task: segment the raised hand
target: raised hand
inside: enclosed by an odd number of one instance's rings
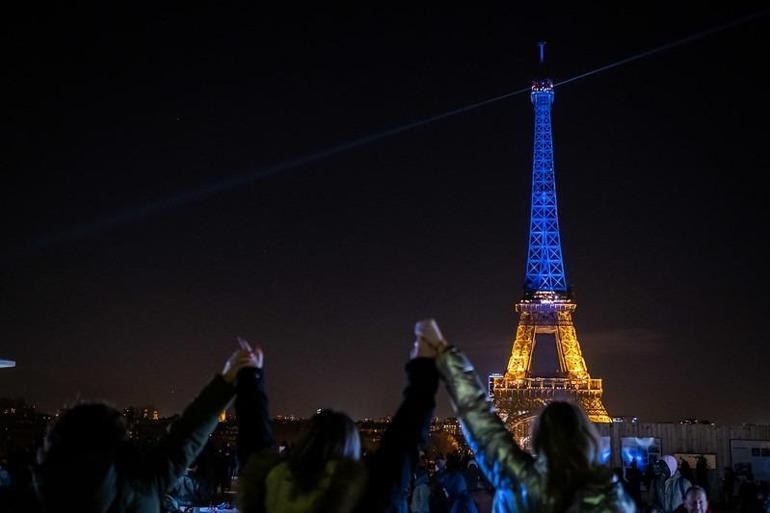
[[[261,359],[258,361],[255,353],[244,349],[240,349],[235,351],[226,362],[222,372],[222,376],[225,381],[231,384],[235,383],[239,371],[244,368],[250,367],[261,368]]]
[[[440,350],[447,344],[442,335],[435,320],[433,319],[428,319],[417,322],[415,326],[415,331],[416,339],[412,350],[410,356],[412,358],[422,357],[435,358]]]
[[[252,347],[243,337],[237,336],[236,338],[239,345],[242,349],[250,353],[255,356],[256,362],[256,367],[260,369],[263,368],[264,354],[260,346],[256,346]]]

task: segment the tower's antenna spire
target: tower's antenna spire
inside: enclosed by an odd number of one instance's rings
[[[544,64],[544,50],[546,43],[545,41],[541,41],[537,43],[539,51],[539,62],[541,65]]]

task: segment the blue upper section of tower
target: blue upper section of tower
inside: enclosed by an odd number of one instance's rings
[[[550,79],[533,81],[531,96],[535,116],[531,211],[525,288],[528,295],[544,292],[566,294],[568,290],[562,255],[558,218],[551,122],[551,106],[554,100],[553,84]]]

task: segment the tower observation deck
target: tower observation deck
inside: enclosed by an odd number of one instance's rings
[[[558,215],[551,117],[551,108],[555,98],[553,82],[548,78],[537,78],[532,84],[530,97],[534,110],[534,145],[532,171],[532,189],[528,249],[523,298],[514,306],[519,318],[515,338],[505,374],[492,374],[489,379],[489,393],[501,417],[520,440],[526,442],[530,423],[544,405],[553,400],[569,400],[579,405],[593,422],[606,423],[612,422],[602,401],[603,389],[602,380],[591,378],[579,344],[572,318],[577,305],[572,299],[566,276],[562,252]],[[558,376],[535,376],[530,368],[538,334],[554,335],[559,363]],[[540,61],[542,66],[544,43],[540,43]]]

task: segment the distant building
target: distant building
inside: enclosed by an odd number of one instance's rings
[[[167,427],[176,417],[166,418],[161,417],[158,409],[152,406],[130,406],[122,410],[122,414],[125,418],[130,439],[142,443],[151,444],[155,441],[159,440],[166,432]]]
[[[0,398],[0,455],[6,454],[12,450],[31,450],[39,446],[47,426],[51,420],[52,416],[38,411],[35,405],[26,403],[23,399],[10,399]]]
[[[133,406],[129,406],[122,411],[123,416],[130,422],[142,419],[145,420],[157,421],[161,420],[161,415],[159,410],[153,406],[145,406],[139,407]]]

